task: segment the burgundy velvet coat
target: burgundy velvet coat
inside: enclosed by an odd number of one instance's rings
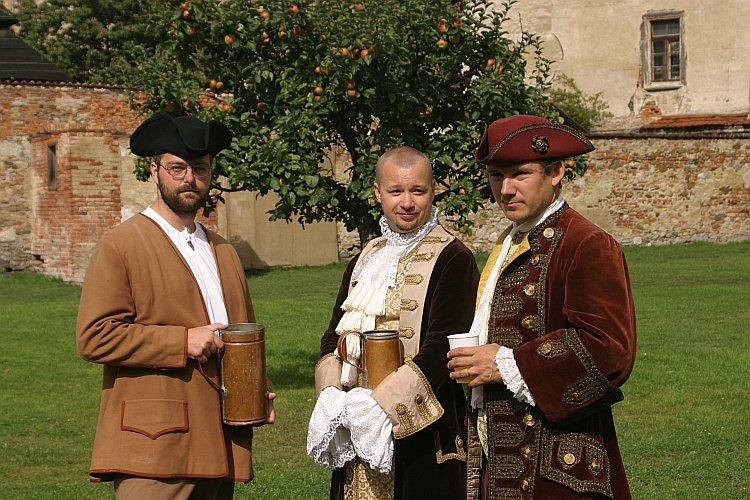
[[[83,359],[103,365],[102,394],[90,473],[94,481],[110,481],[115,473],[160,478],[190,477],[219,478],[245,482],[253,477],[251,458],[252,428],[223,426],[219,394],[206,378],[219,383],[217,358],[213,355],[198,371],[198,362],[187,357],[187,329],[210,323],[198,284],[185,260],[156,222],[140,213],[116,227],[104,236],[94,249],[84,281],[77,320],[77,348]],[[216,260],[229,321],[233,323],[255,321],[243,268],[234,249],[224,238],[206,229]]]
[[[449,499],[462,498],[465,494],[465,429],[466,401],[463,388],[450,379],[446,356],[449,349],[447,335],[468,331],[472,321],[479,274],[474,257],[470,250],[458,240],[452,240],[437,257],[430,277],[423,307],[419,353],[411,359],[427,379],[444,412],[441,418],[423,429],[407,437],[395,440],[394,455],[395,485],[395,499]],[[349,264],[343,277],[329,326],[321,340],[320,358],[334,352],[339,337],[335,330],[343,314],[340,307],[347,297],[351,275],[359,255]],[[344,468],[333,471],[331,498],[343,498]]]
[[[623,399],[619,388],[629,377],[634,364],[636,339],[635,314],[626,262],[620,247],[611,236],[566,205],[527,235],[528,247],[507,265],[498,280],[489,318],[488,341],[512,348],[519,369],[536,403],[532,406],[518,402],[502,383],[484,385],[485,405],[488,416],[488,498],[558,499],[575,498],[631,498],[618,446],[610,405]],[[475,413],[469,428],[468,498],[479,498],[481,448],[477,441]]]

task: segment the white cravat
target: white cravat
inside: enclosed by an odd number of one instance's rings
[[[211,323],[217,323],[228,324],[228,318],[217,267],[212,248],[202,225],[196,221],[196,229],[194,233],[189,233],[186,228],[182,231],[177,230],[149,205],[142,213],[156,222],[175,245],[189,266],[199,286]]]

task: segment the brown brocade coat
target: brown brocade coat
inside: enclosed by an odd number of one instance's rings
[[[103,364],[103,385],[90,474],[95,482],[112,480],[112,472],[149,477],[187,477],[226,478],[236,481],[249,481],[252,477],[251,451],[252,429],[248,427],[229,427],[222,424],[219,394],[198,369],[197,361],[187,357],[187,329],[210,323],[198,284],[180,253],[157,224],[140,213],[110,231],[97,245],[92,255],[83,286],[77,322],[77,344],[80,355],[86,360]],[[226,240],[206,229],[216,259],[229,322],[253,322],[254,317],[244,272],[236,252]],[[215,383],[219,383],[216,357],[212,357],[202,366],[205,372]]]
[[[488,499],[518,498],[527,499],[605,498],[628,499],[630,494],[618,445],[610,406],[623,398],[619,388],[629,377],[634,363],[636,338],[635,315],[627,266],[621,249],[612,237],[566,205],[527,235],[527,241],[502,272],[498,280],[489,318],[488,343],[497,343],[513,349],[519,370],[536,402],[534,407],[517,401],[502,383],[484,385],[488,430]],[[468,498],[479,498],[481,474],[481,448],[477,438],[475,413],[469,427]]]

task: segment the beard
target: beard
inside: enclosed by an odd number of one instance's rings
[[[195,184],[171,188],[163,184],[157,176],[157,186],[161,197],[165,204],[175,213],[181,215],[190,215],[195,216],[198,210],[206,205],[210,186],[207,184],[203,190]],[[181,194],[189,191],[190,195],[183,195]]]

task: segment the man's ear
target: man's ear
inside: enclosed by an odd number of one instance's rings
[[[380,189],[378,184],[377,181],[373,183],[375,195],[377,200],[380,204],[381,201],[381,198]]]
[[[564,160],[560,160],[556,166],[551,173],[552,181],[553,186],[558,186],[562,181],[565,175],[565,164]]]
[[[153,161],[151,161],[150,166],[150,168],[151,178],[154,183],[154,184],[158,185],[158,165]]]

